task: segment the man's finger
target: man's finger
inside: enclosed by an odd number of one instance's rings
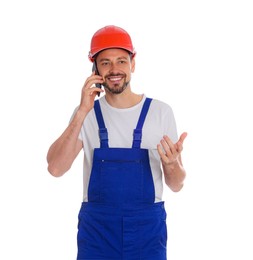
[[[183,132],[180,137],[178,143],[179,141],[182,145],[184,141],[187,136],[187,133],[185,132]]]

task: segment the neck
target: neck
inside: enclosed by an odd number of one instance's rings
[[[129,89],[131,88],[127,88],[125,91],[120,94],[112,94],[108,92],[106,93],[105,97],[107,102],[113,107],[122,109],[131,107],[137,105],[142,100],[143,96],[144,95],[139,95],[134,93]]]

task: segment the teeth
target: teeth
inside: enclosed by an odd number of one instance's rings
[[[121,77],[117,77],[119,78],[110,78],[111,81],[117,81],[121,80]]]

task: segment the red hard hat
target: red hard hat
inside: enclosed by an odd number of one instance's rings
[[[111,48],[119,48],[124,49],[131,53],[133,55],[137,54],[136,53],[133,47],[130,35],[123,29],[119,27],[113,25],[109,25],[102,28],[97,31],[93,36],[91,40],[90,51],[88,56],[91,61],[93,62],[94,60],[94,56],[100,52],[100,51]]]

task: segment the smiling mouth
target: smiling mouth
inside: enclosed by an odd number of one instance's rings
[[[110,76],[106,78],[108,79],[108,80],[114,83],[120,82],[123,78],[123,76]]]

